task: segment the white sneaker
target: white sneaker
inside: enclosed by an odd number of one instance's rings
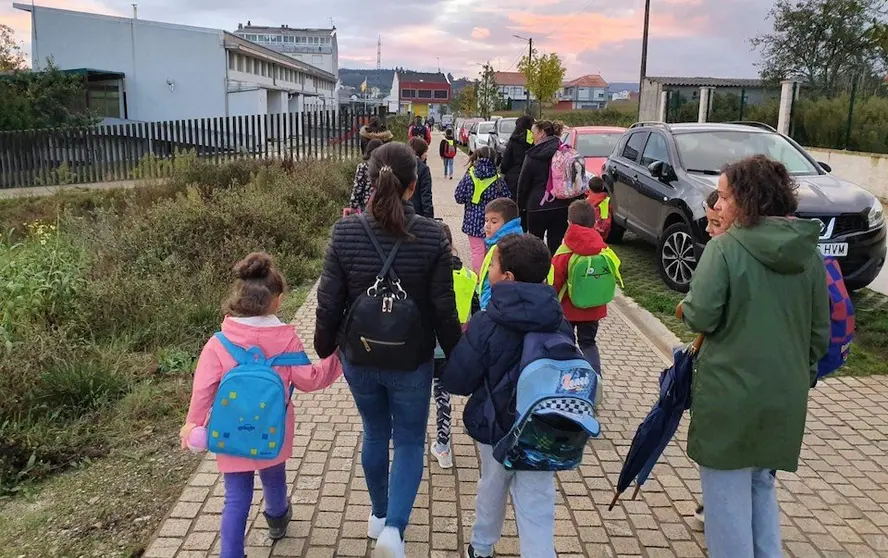
[[[445,446],[444,450],[439,450],[437,443],[433,443],[430,448],[430,452],[436,459],[439,465],[443,469],[449,469],[453,467],[453,458],[450,446]]]
[[[373,558],[406,558],[404,542],[401,538],[399,530],[394,527],[385,527],[377,540],[376,546],[373,553]]]
[[[371,514],[368,520],[368,538],[375,540],[378,538],[385,527],[386,518],[378,518]]]

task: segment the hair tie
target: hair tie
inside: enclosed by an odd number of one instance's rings
[[[383,165],[380,169],[379,173],[382,174],[388,172],[393,172],[392,169],[392,167],[388,165]]]

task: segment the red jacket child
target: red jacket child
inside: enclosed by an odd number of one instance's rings
[[[595,228],[603,238],[607,238],[611,229],[612,217],[609,206],[610,198],[600,177],[592,177],[589,182],[589,190],[585,197],[595,210],[596,221]]]
[[[584,255],[597,255],[607,246],[602,237],[594,228],[585,227],[575,224],[570,224],[563,240],[563,244],[567,246],[573,254]],[[562,302],[564,316],[570,323],[599,321],[607,316],[607,305],[583,309],[575,308],[565,292]],[[569,261],[572,254],[567,253],[554,256],[552,260],[554,271],[554,289],[559,293],[567,279]]]

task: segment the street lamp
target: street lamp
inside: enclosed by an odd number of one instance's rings
[[[516,34],[512,37],[528,42],[528,67],[532,63],[533,49],[533,39],[524,37]],[[531,115],[531,107],[529,87],[526,76],[525,75],[526,89],[525,87],[526,101],[526,113]]]

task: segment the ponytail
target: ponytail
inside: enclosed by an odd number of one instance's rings
[[[370,214],[386,233],[396,237],[409,237],[403,200],[404,193],[416,180],[416,157],[412,149],[403,143],[394,142],[383,145],[372,152],[369,164],[371,183],[375,190],[369,209]]]

